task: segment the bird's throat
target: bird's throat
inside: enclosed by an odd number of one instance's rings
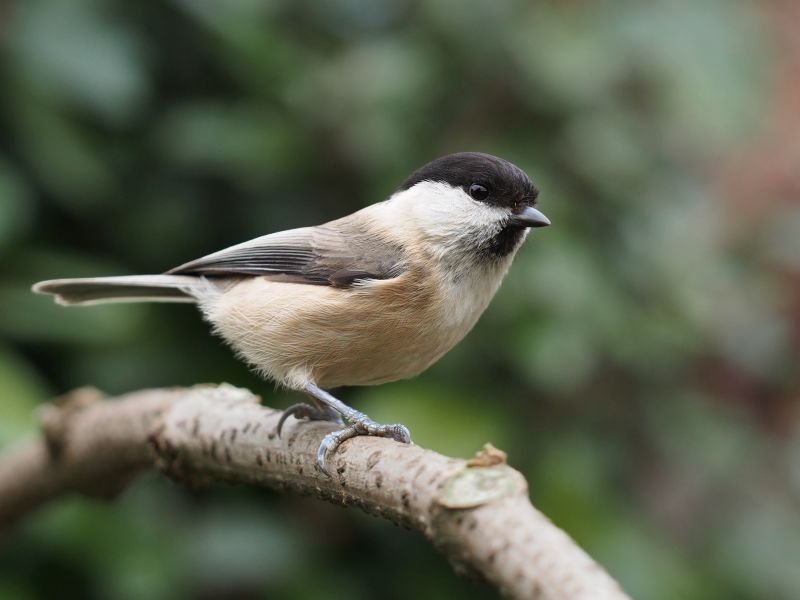
[[[480,255],[484,260],[491,261],[501,259],[516,251],[525,236],[526,228],[512,225],[507,225],[495,235],[488,240],[480,249]]]

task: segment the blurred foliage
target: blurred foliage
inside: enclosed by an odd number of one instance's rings
[[[763,4],[744,0],[605,2],[285,0],[173,0],[157,2],[27,0],[5,4],[0,15],[0,446],[34,431],[34,406],[73,387],[92,384],[111,394],[152,386],[227,381],[254,389],[275,407],[293,400],[247,372],[187,306],[115,306],[66,310],[28,292],[31,282],[52,277],[157,272],[225,246],[272,231],[323,222],[386,196],[408,172],[440,153],[469,149],[493,152],[521,165],[542,188],[541,204],[555,225],[530,237],[493,304],[471,335],[429,372],[412,381],[341,393],[378,420],[405,422],[421,445],[467,457],[488,439],[509,452],[510,462],[529,476],[533,501],[593,554],[637,599],[796,598],[800,583],[800,421],[797,372],[800,319],[800,210],[796,199],[747,198],[757,210],[743,210],[719,192],[718,167],[758,135],[771,111],[779,53]],[[45,508],[0,544],[0,598],[33,598],[69,594],[81,598],[268,597],[492,598],[490,589],[459,580],[422,538],[349,510],[254,490],[215,488],[192,493],[150,476],[109,506],[72,498]]]

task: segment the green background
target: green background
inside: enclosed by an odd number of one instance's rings
[[[412,170],[440,154],[468,149],[499,154],[524,168],[541,189],[540,206],[555,224],[530,236],[490,308],[467,339],[427,372],[412,381],[342,391],[341,397],[380,421],[406,423],[419,445],[466,458],[490,440],[529,478],[533,502],[593,555],[638,599],[796,599],[800,587],[800,415],[798,411],[800,216],[796,197],[758,190],[734,201],[726,191],[724,166],[760,136],[771,113],[781,53],[763,3],[725,0],[642,2],[275,0],[177,0],[156,2],[27,0],[2,6],[0,24],[0,449],[34,433],[34,407],[76,386],[91,384],[110,394],[150,387],[225,381],[250,388],[278,408],[299,400],[250,374],[186,305],[126,305],[65,309],[29,292],[30,284],[44,278],[159,272],[239,241],[281,229],[321,223],[383,198]],[[255,490],[219,486],[192,492],[149,474],[109,505],[82,498],[62,499],[41,510],[0,541],[0,597],[162,598],[495,597],[492,589],[459,579],[422,537],[347,508]]]

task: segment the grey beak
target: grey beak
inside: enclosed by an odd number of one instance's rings
[[[527,206],[519,213],[513,215],[509,221],[509,224],[522,227],[527,227],[536,228],[549,226],[551,223],[549,219],[539,210],[530,206]]]

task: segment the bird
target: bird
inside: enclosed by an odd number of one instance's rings
[[[240,358],[263,377],[289,389],[305,393],[311,401],[294,404],[284,411],[277,426],[278,435],[287,418],[334,421],[340,427],[325,436],[317,451],[317,467],[328,476],[328,459],[345,440],[361,435],[387,437],[403,443],[411,443],[410,431],[402,424],[380,424],[336,398],[329,390],[345,386],[377,385],[416,376],[436,362],[471,330],[497,291],[515,256],[531,230],[550,225],[550,220],[537,208],[539,191],[524,170],[499,157],[479,152],[460,152],[439,157],[414,171],[385,199],[326,224],[270,233],[191,261],[160,274],[46,280],[33,285],[33,292],[53,295],[61,305],[84,305],[122,301],[187,302],[196,304],[214,333],[222,337]]]

